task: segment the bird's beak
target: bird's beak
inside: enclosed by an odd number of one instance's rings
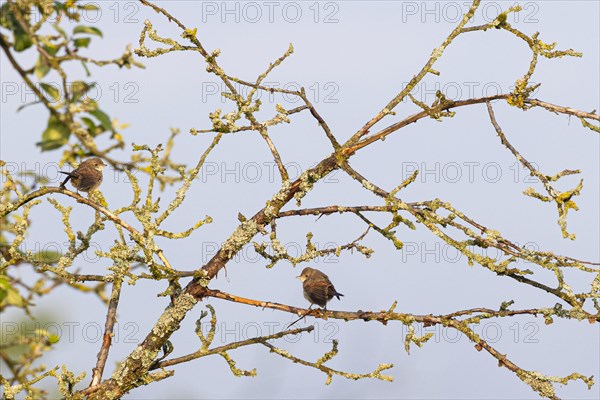
[[[301,278],[301,276],[297,276],[294,278],[299,279]]]

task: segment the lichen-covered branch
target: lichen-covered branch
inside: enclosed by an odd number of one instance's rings
[[[122,276],[128,269],[128,265],[122,262],[121,262],[117,269],[122,269],[121,273],[114,271],[118,274],[113,281],[112,286],[112,291],[109,302],[101,348],[98,353],[96,366],[93,370],[90,386],[96,386],[101,380],[104,369],[112,341],[114,326],[116,322],[117,315],[116,315],[121,292],[122,282]]]
[[[312,240],[313,235],[309,232],[306,236],[307,240],[306,251],[302,254],[296,257],[291,256],[279,240],[273,230],[270,236],[270,242],[254,243],[254,250],[262,257],[269,261],[266,267],[271,268],[281,260],[286,260],[292,263],[294,266],[302,262],[308,262],[324,256],[333,254],[339,257],[342,251],[347,250],[356,250],[368,258],[372,255],[373,250],[358,243],[368,234],[368,230],[351,242],[343,245],[339,245],[333,248],[317,249]],[[266,250],[270,248],[272,255]]]
[[[269,308],[304,316],[312,316],[316,318],[336,319],[346,321],[360,320],[365,321],[377,321],[385,325],[392,321],[397,321],[410,328],[407,337],[406,348],[409,352],[409,342],[415,343],[420,347],[434,334],[430,333],[422,337],[414,336],[414,328],[410,329],[415,323],[421,323],[427,326],[440,325],[450,327],[462,333],[475,344],[475,348],[479,351],[484,349],[498,361],[499,365],[506,367],[513,372],[523,381],[544,397],[555,398],[553,383],[560,383],[565,384],[570,380],[581,379],[590,389],[593,384],[593,378],[576,373],[563,378],[547,376],[535,371],[531,371],[521,368],[476,334],[469,325],[478,323],[483,319],[508,317],[516,315],[542,315],[547,323],[551,323],[553,316],[563,318],[580,320],[579,311],[575,309],[567,311],[561,307],[517,310],[508,310],[509,302],[502,305],[499,310],[494,310],[482,308],[463,310],[444,315],[420,315],[395,312],[396,302],[389,309],[376,312],[370,311],[358,311],[354,312],[313,309],[305,309],[267,301],[254,300],[233,295],[216,290],[206,289],[206,295],[234,302],[262,308]],[[306,365],[316,367],[313,363],[302,360],[297,362]],[[294,357],[284,352],[276,352],[287,358]],[[327,370],[321,369],[328,374],[328,383],[331,378]],[[469,316],[469,318],[462,320],[457,317]]]
[[[562,268],[575,268],[597,276],[600,272],[599,268],[588,267],[599,263],[582,261],[548,252],[530,250],[515,245],[510,241],[501,236],[500,232],[485,227],[475,222],[450,204],[437,199],[433,201],[423,203],[418,206],[408,204],[398,199],[368,180],[346,163],[342,169],[366,189],[391,204],[395,204],[399,210],[407,211],[420,223],[427,227],[431,232],[466,256],[470,265],[475,262],[499,275],[510,277],[518,281],[545,291],[556,296],[571,305],[581,314],[582,318],[599,319],[598,315],[591,314],[583,309],[583,305],[586,299],[592,298],[597,300],[600,293],[592,284],[590,292],[577,294],[565,283]],[[520,259],[552,271],[556,276],[558,287],[554,289],[532,279],[527,278],[526,275],[534,275],[533,271],[510,268],[510,265]],[[506,258],[502,260],[497,260],[484,255],[478,254],[468,247],[475,246],[484,248],[493,247],[499,249]],[[461,231],[467,237],[461,240],[452,236],[445,231],[448,225]],[[437,213],[442,210],[449,211],[449,215],[442,216]],[[479,230],[480,234],[470,228],[469,224]]]
[[[0,268],[0,310],[10,306],[27,310],[32,300],[65,283],[83,293],[95,293],[107,306],[104,337],[89,387],[76,392],[74,386],[84,378],[66,370],[38,368],[34,364],[56,341],[48,334],[41,341],[13,342],[0,346],[0,357],[13,376],[9,379],[0,377],[7,399],[25,391],[30,398],[44,395],[32,386],[49,375],[57,379],[61,395],[67,398],[119,399],[137,387],[173,376],[165,368],[211,355],[222,357],[235,376],[255,376],[256,369],[241,370],[228,352],[243,346],[261,344],[285,359],[322,371],[330,384],[334,375],[351,379],[370,378],[392,380],[381,372],[391,368],[391,364],[382,364],[370,373],[356,374],[325,366],[338,352],[338,342],[317,361],[309,361],[273,345],[268,341],[314,329],[310,326],[212,347],[217,325],[216,310],[208,304],[211,315],[209,332],[201,332],[200,320],[209,314],[203,311],[197,323],[198,351],[178,357],[168,358],[178,344],[171,338],[197,303],[213,297],[252,307],[269,308],[306,317],[352,321],[398,322],[409,329],[404,336],[405,349],[424,346],[433,334],[419,336],[415,327],[434,325],[449,327],[465,335],[479,352],[483,350],[542,396],[555,399],[554,385],[580,379],[590,387],[594,381],[576,372],[565,377],[548,376],[522,368],[476,334],[472,326],[486,319],[520,316],[542,317],[548,325],[556,318],[600,323],[600,270],[598,263],[521,247],[441,199],[407,202],[398,198],[404,188],[415,183],[418,171],[390,190],[384,190],[349,166],[348,161],[355,153],[405,127],[427,117],[442,121],[464,107],[486,103],[491,121],[504,146],[542,182],[549,196],[529,192],[534,197],[557,202],[560,218],[575,206],[570,197],[580,194],[581,186],[561,194],[550,183],[575,171],[567,170],[550,177],[539,172],[509,143],[494,116],[490,101],[500,100],[524,110],[539,107],[557,114],[578,117],[586,128],[597,131],[598,114],[530,98],[536,86],[528,84],[540,59],[581,55],[573,50],[555,50],[555,44],[542,43],[537,32],[529,36],[506,23],[507,15],[520,9],[512,6],[487,25],[467,27],[481,1],[475,0],[457,24],[407,84],[344,143],[338,143],[337,136],[306,95],[304,87],[297,91],[266,87],[265,78],[294,53],[292,45],[253,79],[242,79],[223,69],[217,61],[221,50],[207,51],[198,36],[198,30],[183,23],[166,10],[146,0],[140,2],[175,24],[182,31],[178,39],[160,35],[148,20],[140,32],[139,47],[109,61],[77,55],[77,47],[87,47],[92,38],[77,35],[103,36],[96,27],[77,27],[69,34],[60,27],[60,18],[78,22],[78,11],[87,5],[36,0],[6,2],[1,8],[10,12],[1,27],[13,33],[13,41],[0,32],[0,46],[12,66],[50,114],[47,130],[41,140],[42,151],[65,148],[61,162],[73,162],[90,155],[97,155],[128,175],[134,200],[111,210],[99,192],[87,199],[66,189],[43,186],[36,190],[2,168],[5,183],[0,192],[0,248],[3,261]],[[357,250],[368,257],[373,250],[360,243],[372,229],[401,250],[404,238],[395,229],[402,224],[412,229],[422,226],[467,257],[469,264],[476,263],[489,270],[555,296],[560,303],[553,306],[518,310],[509,309],[512,301],[504,302],[498,310],[478,306],[443,315],[396,312],[396,302],[386,311],[337,311],[299,308],[289,305],[245,298],[207,288],[210,283],[242,249],[271,227],[268,242],[254,242],[255,250],[273,265],[281,259],[296,264],[329,254],[339,256],[342,250]],[[98,66],[141,67],[132,54],[150,58],[183,51],[198,53],[207,72],[218,77],[226,87],[222,94],[231,110],[215,109],[208,117],[212,129],[191,130],[191,134],[216,133],[211,144],[203,151],[192,169],[172,158],[180,130],[173,128],[164,143],[155,147],[134,144],[130,162],[116,160],[111,155],[114,149],[125,149],[122,126],[83,95],[93,87],[93,82],[78,81],[71,85],[69,63],[81,64],[88,75],[87,63]],[[260,133],[281,175],[281,186],[252,217],[238,217],[240,222],[207,264],[188,267],[187,272],[174,267],[154,238],[183,239],[212,219],[199,213],[182,232],[173,232],[161,226],[182,205],[191,186],[223,136],[237,132]],[[461,34],[500,28],[526,43],[532,51],[529,66],[512,93],[454,101],[437,92],[434,103],[426,104],[413,97],[413,90],[429,73],[440,75],[432,68]],[[169,286],[161,295],[172,299],[143,341],[121,362],[108,379],[102,380],[121,292],[138,279],[163,280]],[[335,213],[349,214],[368,226],[356,240],[332,249],[318,249],[308,233],[305,253],[293,258],[281,244],[275,228],[278,218],[307,215],[323,216]],[[289,116],[308,110],[329,141],[333,152],[292,182],[268,129],[291,121]],[[282,211],[293,199],[298,206],[323,178],[340,168],[383,203],[381,205],[330,206]],[[31,226],[30,211],[51,193],[65,196],[47,199],[60,215],[69,246],[65,254],[44,254],[19,251]],[[116,229],[115,240],[108,249],[96,254],[113,262],[106,272],[83,274],[69,269],[76,258],[89,248],[92,238],[108,222]],[[288,110],[278,103],[267,120],[258,120],[262,105],[258,97],[259,92],[291,94],[302,100],[301,106]],[[66,196],[96,211],[94,221],[85,232],[74,232],[70,221],[72,208],[58,201]],[[386,117],[395,115],[394,109],[408,97],[420,111],[370,133]],[[590,290],[572,289],[563,271],[575,269],[591,279]],[[10,358],[6,348],[26,344],[29,350],[22,364]],[[29,264],[40,277],[33,285],[21,278],[17,266]],[[30,47],[38,58],[36,64],[26,68],[17,54]],[[41,80],[51,71],[58,73],[63,96]],[[178,183],[173,199],[162,205],[156,193]],[[104,150],[97,147],[96,136],[110,132],[110,144]],[[554,273],[555,286],[537,277],[538,268]],[[483,256],[474,250],[492,247],[501,251],[497,258]],[[387,225],[374,222],[369,213],[385,213],[389,218]],[[35,6],[44,6],[39,20],[31,21],[29,10]],[[142,184],[132,171],[146,173],[147,183]],[[57,34],[46,35],[43,28],[51,22]],[[516,266],[517,261],[527,261],[532,267],[525,269]],[[251,88],[244,96],[233,83]],[[184,288],[179,281],[185,277],[192,278]],[[128,223],[125,214],[133,215],[136,224]],[[105,292],[108,284],[113,284],[109,296]],[[589,300],[597,312],[590,311]],[[36,184],[44,178],[34,177]]]
[[[281,338],[290,335],[296,335],[305,332],[310,332],[315,328],[312,326],[307,326],[307,327],[292,329],[272,334],[229,343],[225,345],[212,348],[209,348],[210,342],[204,342],[201,349],[193,353],[187,355],[158,362],[150,368],[152,370],[160,368],[166,368],[171,366],[216,354],[222,354],[235,349],[246,346],[255,344],[264,343],[268,341]],[[211,332],[214,338],[214,328]],[[214,314],[214,309],[211,310]]]
[[[546,191],[550,197],[543,196],[536,192],[531,188],[526,189],[524,193],[529,196],[548,202],[552,199],[556,204],[559,216],[558,220],[563,237],[575,240],[575,235],[567,233],[566,226],[566,218],[570,209],[579,210],[578,206],[572,198],[579,195],[583,187],[583,180],[582,178],[576,188],[563,192],[559,192],[552,186],[550,182],[554,182],[564,176],[578,174],[582,171],[576,170],[564,170],[553,176],[544,175],[540,172],[515,149],[507,139],[497,121],[490,102],[486,102],[488,112],[491,122],[499,137],[503,145],[508,148],[518,161],[526,168],[530,171],[531,175],[537,177],[542,183]]]
[[[338,353],[338,341],[334,339],[332,350],[315,362],[310,362],[295,356],[286,351],[275,346],[267,342],[262,342],[263,345],[269,348],[271,352],[277,354],[282,357],[290,360],[295,363],[303,365],[317,369],[325,373],[327,377],[325,383],[328,386],[332,381],[333,375],[343,376],[347,379],[357,380],[366,378],[379,379],[385,381],[394,381],[392,376],[381,374],[382,371],[393,368],[393,364],[380,364],[373,372],[361,374],[351,373],[333,369],[323,364]]]

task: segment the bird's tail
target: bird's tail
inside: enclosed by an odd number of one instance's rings
[[[64,188],[66,184],[72,177],[71,173],[62,171],[57,171],[60,173],[67,175],[67,176],[63,182],[60,185],[61,188]]]

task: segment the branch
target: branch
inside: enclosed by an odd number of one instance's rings
[[[27,85],[34,93],[44,104],[51,114],[57,116],[59,115],[58,111],[54,108],[44,95],[38,88],[29,78],[26,73],[17,62],[12,53],[2,34],[0,34],[0,46],[3,50],[12,66],[16,70]]]
[[[307,170],[295,182],[290,182],[285,179],[285,172],[281,171],[282,185],[278,192],[251,218],[241,223],[233,232],[213,257],[197,271],[197,274],[187,286],[184,291],[173,298],[170,304],[141,344],[128,355],[110,379],[100,384],[101,388],[94,397],[99,398],[116,398],[121,397],[139,384],[139,379],[145,375],[155,359],[157,354],[173,333],[179,329],[180,323],[197,302],[206,296],[206,287],[236,254],[260,232],[279,215],[281,208],[293,198],[300,202],[316,183],[332,171],[344,166],[351,155],[361,148],[400,128],[399,127],[375,137],[365,137],[373,126],[386,116],[392,113],[392,109],[399,104],[428,73],[432,72],[431,68],[450,44],[460,33],[479,5],[479,0],[475,0],[461,22],[432,54],[423,68],[400,93],[338,149],[314,167]],[[144,0],[140,0],[143,4],[148,5],[174,22],[184,31],[183,36],[191,41],[208,64],[208,70],[221,78],[230,92],[230,98],[238,104],[238,113],[243,113],[253,126],[256,120],[252,114],[256,104],[250,104],[238,94],[231,81],[214,59],[220,54],[216,51],[209,55],[196,37],[196,30],[187,28],[170,14]],[[404,203],[395,202],[418,216],[426,215],[425,211],[412,209]],[[415,117],[411,122],[431,115],[431,110]],[[444,102],[443,109],[453,108],[452,102]],[[441,217],[436,216],[435,223],[440,223]],[[433,230],[433,222],[427,226]],[[278,156],[274,153],[276,161]]]
[[[280,349],[269,343],[263,342],[262,344],[270,349],[270,351],[294,362],[320,370],[326,374],[327,378],[325,384],[328,385],[331,383],[333,375],[343,376],[344,378],[355,380],[367,378],[373,378],[391,382],[393,381],[393,377],[381,374],[381,371],[393,368],[393,364],[380,364],[373,372],[362,374],[349,373],[342,371],[336,370],[324,365],[324,362],[327,361],[337,354],[338,341],[333,339],[333,349],[315,362],[310,362],[294,356],[284,350]]]
[[[575,235],[567,233],[566,226],[566,220],[569,209],[579,210],[576,204],[572,199],[572,197],[579,195],[582,188],[583,180],[581,180],[578,186],[570,191],[562,192],[557,192],[550,183],[551,180],[555,181],[566,175],[578,174],[581,171],[564,170],[553,177],[549,177],[541,173],[513,147],[504,134],[495,117],[493,109],[489,101],[486,101],[487,109],[491,122],[499,137],[503,145],[508,148],[518,161],[526,168],[530,171],[531,175],[537,177],[542,183],[546,191],[556,204],[559,216],[558,222],[561,228],[562,233],[565,238],[575,239]],[[543,201],[550,201],[547,197],[540,195],[530,188],[524,192],[528,196],[537,198]]]
[[[120,296],[122,279],[118,278],[113,281],[112,293],[110,299],[105,323],[105,327],[102,344],[99,352],[97,356],[97,361],[96,366],[93,370],[92,380],[89,386],[91,387],[97,385],[101,380],[102,376],[109,352],[112,341],[113,331],[116,320],[116,313]]]
[[[342,214],[343,213],[372,212],[389,212],[398,210],[398,206],[344,206],[332,205],[329,206],[313,208],[282,211],[278,213],[277,218],[280,218],[293,216],[297,216],[316,215],[314,216],[328,215],[336,213]]]
[[[334,319],[346,321],[361,320],[366,322],[375,321],[387,325],[388,321],[395,320],[403,323],[412,322],[424,323],[429,326],[439,324],[444,320],[477,313],[479,318],[498,318],[519,315],[531,315],[536,316],[539,314],[545,315],[554,314],[556,310],[543,308],[537,309],[509,310],[506,309],[494,310],[486,308],[474,308],[443,315],[426,314],[422,315],[414,314],[393,312],[393,310],[371,311],[364,311],[360,310],[355,312],[318,309],[296,307],[284,304],[273,302],[246,298],[228,293],[219,290],[206,288],[204,292],[205,297],[212,297],[236,303],[248,305],[263,309],[267,308],[299,315],[312,316],[316,318],[327,319]]]
[[[300,111],[304,109],[309,109],[310,113],[317,121],[330,141],[334,149],[337,149],[341,146],[334,136],[330,128],[326,122],[321,116],[316,109],[308,99],[306,95],[305,88],[301,87],[299,91],[268,87],[253,83],[247,82],[238,78],[228,76],[228,78],[240,84],[270,93],[276,92],[281,93],[295,95],[304,101],[305,105],[296,108],[287,112],[287,115]]]
[[[41,187],[41,188],[24,196],[16,201],[15,203],[3,204],[1,209],[0,207],[0,218],[1,218],[18,209],[22,206],[39,197],[54,193],[58,193],[66,195],[73,198],[79,202],[84,204],[90,207],[104,215],[114,223],[124,228],[128,231],[135,237],[141,237],[142,235],[135,229],[109,210],[98,203],[82,196],[65,188],[57,187]]]
[[[351,147],[356,144],[362,137],[366,135],[373,126],[386,116],[392,113],[392,111],[414,88],[427,74],[431,72],[434,64],[442,55],[445,50],[453,41],[456,37],[460,35],[463,28],[473,16],[480,4],[480,0],[474,0],[469,9],[455,28],[446,38],[441,45],[433,50],[430,57],[424,66],[394,98],[377,114],[353,135],[346,143],[345,147],[350,147],[347,151],[351,151]]]
[[[437,200],[426,203],[425,208],[412,206],[394,197],[389,193],[368,180],[346,163],[341,168],[366,189],[390,203],[397,205],[399,209],[408,211],[429,229],[433,233],[468,257],[470,265],[475,261],[482,266],[500,275],[505,275],[517,280],[555,295],[574,307],[582,308],[584,297],[580,300],[564,282],[563,275],[560,268],[569,264],[585,272],[598,272],[597,269],[586,267],[580,263],[562,256],[557,256],[549,252],[538,252],[520,248],[502,237],[498,231],[486,228],[470,219],[447,203]],[[508,267],[516,258],[531,262],[554,272],[558,281],[558,289],[553,289],[522,276],[526,274],[533,274],[528,270],[523,271]],[[481,247],[494,247],[513,257],[501,262],[475,253],[467,249],[467,245],[474,245]],[[440,228],[449,225],[458,229],[473,240],[459,241],[444,233]],[[482,235],[477,234],[469,228],[455,221],[457,217],[475,226],[481,231]],[[444,209],[450,212],[449,216],[442,217],[436,213],[436,209]],[[581,310],[590,318],[598,317]],[[584,264],[596,264],[590,262]]]
[[[117,215],[98,203],[82,196],[65,188],[57,187],[41,187],[41,188],[20,198],[14,203],[4,203],[0,204],[0,219],[37,198],[53,193],[58,193],[66,195],[92,208],[102,214],[116,225],[126,229],[131,234],[131,238],[143,248],[147,247],[146,241],[141,233],[122,219],[117,216]],[[161,249],[154,251],[164,264],[165,269],[170,272],[173,270]],[[153,260],[147,260],[150,264]]]
[[[576,116],[580,118],[591,119],[596,121],[600,121],[600,116],[594,112],[585,112],[580,110],[574,109],[570,107],[557,105],[540,100],[536,99],[528,99],[524,102],[533,106],[538,106],[557,114],[563,114]]]
[[[378,321],[385,325],[390,321],[398,321],[407,326],[411,326],[415,322],[422,323],[426,326],[439,325],[451,327],[466,335],[468,339],[474,343],[477,350],[484,349],[498,361],[498,365],[506,367],[534,390],[544,397],[555,398],[553,383],[565,384],[570,380],[581,379],[590,389],[593,384],[593,377],[585,377],[577,372],[563,378],[548,376],[521,368],[485,341],[470,328],[467,324],[478,323],[482,318],[504,317],[518,315],[534,315],[543,314],[546,320],[553,315],[580,320],[579,316],[579,310],[573,308],[572,314],[564,313],[562,307],[518,310],[508,310],[503,306],[498,311],[485,308],[475,308],[456,312],[444,315],[419,315],[394,312],[396,303],[387,311],[383,310],[378,312],[368,311],[347,312],[318,309],[305,309],[272,302],[249,299],[206,288],[205,292],[206,296],[220,298],[225,300],[257,307],[274,309],[291,313],[325,319],[329,318],[347,321],[355,320],[372,321]],[[276,353],[304,365],[317,367],[313,364],[289,355]],[[412,341],[419,345],[431,337],[415,338],[409,334]],[[463,321],[455,319],[456,317],[474,314],[475,312],[480,314]],[[597,317],[600,322],[600,312]],[[328,383],[331,377],[328,373]]]
[[[339,245],[333,248],[317,249],[312,242],[313,235],[309,232],[306,236],[307,238],[306,251],[302,254],[296,257],[290,255],[277,237],[274,229],[270,236],[270,242],[266,242],[260,243],[254,242],[254,249],[257,254],[270,261],[266,268],[272,268],[279,260],[287,260],[294,266],[300,263],[310,261],[331,254],[339,255],[342,250],[356,250],[362,254],[369,258],[374,251],[360,244],[369,231],[370,227],[353,241],[343,245]],[[273,254],[267,253],[267,246],[270,246]]]
[[[150,370],[169,367],[178,364],[200,358],[216,354],[220,354],[227,351],[254,344],[263,343],[267,342],[269,340],[277,339],[289,335],[295,335],[304,332],[310,332],[315,329],[313,325],[306,327],[287,330],[270,335],[261,336],[248,339],[241,341],[234,342],[221,346],[206,350],[202,349],[193,353],[183,356],[163,361],[160,362],[150,368]]]

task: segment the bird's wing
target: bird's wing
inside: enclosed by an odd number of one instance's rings
[[[336,296],[338,299],[339,301],[340,297],[340,296],[344,296],[343,294],[338,292],[333,285],[329,279],[321,279],[317,281],[320,282],[325,282],[327,285],[327,293],[330,294],[330,299],[334,296]]]
[[[312,279],[315,280],[324,280],[329,281],[329,277],[326,274],[319,270],[313,270],[312,275]]]
[[[308,284],[311,297],[313,297],[316,303],[325,303],[331,299],[335,294],[336,292],[331,282],[324,280],[316,280],[318,281],[313,281]]]
[[[72,175],[79,180],[78,185],[80,189],[85,191],[97,185],[102,179],[102,173],[93,169],[84,171],[86,173],[79,173],[75,171]]]

